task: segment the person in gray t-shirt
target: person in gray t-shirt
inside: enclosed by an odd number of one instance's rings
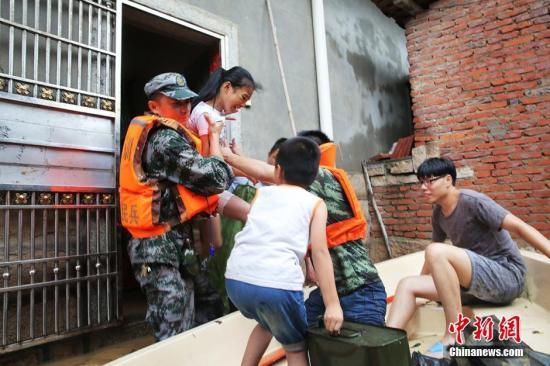
[[[509,231],[524,240],[550,258],[550,242],[537,230],[503,208],[486,195],[467,189],[459,189],[455,186],[456,170],[452,161],[439,158],[431,158],[426,160],[419,166],[417,174],[425,199],[433,205],[432,225],[433,229],[432,242],[425,250],[425,262],[420,275],[404,278],[399,282],[394,299],[388,315],[387,325],[391,327],[404,328],[413,315],[416,308],[416,297],[442,302],[446,320],[445,333],[442,340],[433,345],[428,351],[429,355],[442,357],[448,345],[454,344],[455,336],[449,332],[449,324],[456,321],[464,302],[482,301],[497,304],[507,304],[520,295],[523,290],[526,268],[517,246],[510,236]],[[453,245],[443,244],[449,238]]]

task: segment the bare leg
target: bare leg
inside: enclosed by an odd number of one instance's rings
[[[470,286],[472,277],[472,267],[470,259],[465,250],[445,244],[435,243],[427,247],[425,253],[425,259],[433,278],[437,293],[445,311],[446,325],[445,334],[442,340],[444,344],[453,344],[455,337],[449,331],[449,324],[456,321],[462,308],[460,293],[460,286],[467,288]]]
[[[416,297],[425,298],[431,300],[438,301],[439,299],[436,288],[431,275],[420,275],[418,276],[406,277],[399,282],[394,299],[389,309],[388,318],[386,322],[387,326],[404,329],[406,325],[412,317],[417,308],[416,303]]]
[[[272,334],[258,323],[253,330],[249,338],[242,361],[241,366],[257,366],[266,350],[272,338]]]
[[[288,366],[308,366],[309,364],[307,353],[306,351],[302,351],[298,352],[286,352],[286,355]]]

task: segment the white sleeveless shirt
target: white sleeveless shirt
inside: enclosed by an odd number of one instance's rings
[[[259,286],[298,291],[303,290],[304,276],[302,271],[301,262],[305,256],[309,242],[310,225],[314,210],[321,201],[318,197],[297,186],[286,185],[265,186],[258,189],[244,229],[235,236],[235,244],[227,263],[225,277]]]

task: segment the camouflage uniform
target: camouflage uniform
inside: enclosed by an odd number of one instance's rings
[[[337,291],[340,296],[346,295],[367,284],[373,282],[380,280],[378,273],[369,256],[368,249],[361,240],[355,240],[335,247],[329,250],[332,260]],[[327,221],[327,225],[347,219],[353,216],[352,210],[346,199],[341,185],[328,170],[320,168],[317,178],[307,190],[321,198],[325,201],[328,213]]]
[[[329,249],[333,265],[336,287],[344,313],[345,319],[359,322],[363,322],[365,314],[372,310],[366,308],[359,310],[364,314],[359,314],[362,318],[355,319],[347,316],[348,312],[356,309],[346,309],[348,302],[343,300],[349,296],[360,297],[366,287],[371,297],[382,297],[383,301],[379,300],[374,302],[377,308],[372,311],[372,316],[380,320],[376,324],[382,323],[386,310],[385,298],[386,294],[377,272],[369,256],[368,249],[361,240],[354,240]],[[346,199],[342,187],[335,177],[328,170],[320,168],[315,181],[308,187],[308,191],[323,199],[327,207],[328,212],[327,225],[353,217],[352,209]],[[308,321],[311,325],[313,320],[324,311],[324,305],[318,301],[320,296],[319,290],[315,290],[310,295],[310,299],[306,304],[308,311]],[[377,289],[376,294],[369,288]]]
[[[155,237],[131,240],[128,245],[128,252],[135,276],[146,295],[148,306],[146,319],[153,327],[157,341],[182,332],[192,327],[194,320],[193,278],[186,269],[186,258],[194,258],[192,251],[192,232],[189,222],[177,226],[167,233]],[[231,171],[223,160],[216,157],[202,158],[186,138],[174,130],[162,126],[150,132],[143,156],[143,168],[148,178],[155,179],[168,184],[161,190],[161,202],[160,221],[173,221],[179,216],[174,195],[172,191],[173,183],[181,184],[196,193],[206,196],[222,192],[227,186],[231,177]]]

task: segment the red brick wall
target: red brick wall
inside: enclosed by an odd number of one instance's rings
[[[415,146],[431,141],[440,141],[441,155],[452,159],[459,166],[470,166],[475,172],[475,179],[459,182],[460,186],[470,185],[473,189],[486,193],[512,212],[550,237],[550,18],[547,1],[532,0],[472,1],[444,0],[433,3],[429,9],[409,21],[406,25],[407,48],[409,57]],[[375,195],[380,204],[390,235],[409,238],[430,238],[430,207],[422,204],[418,187],[411,185],[375,188]],[[378,236],[378,226],[373,224],[374,236]]]

